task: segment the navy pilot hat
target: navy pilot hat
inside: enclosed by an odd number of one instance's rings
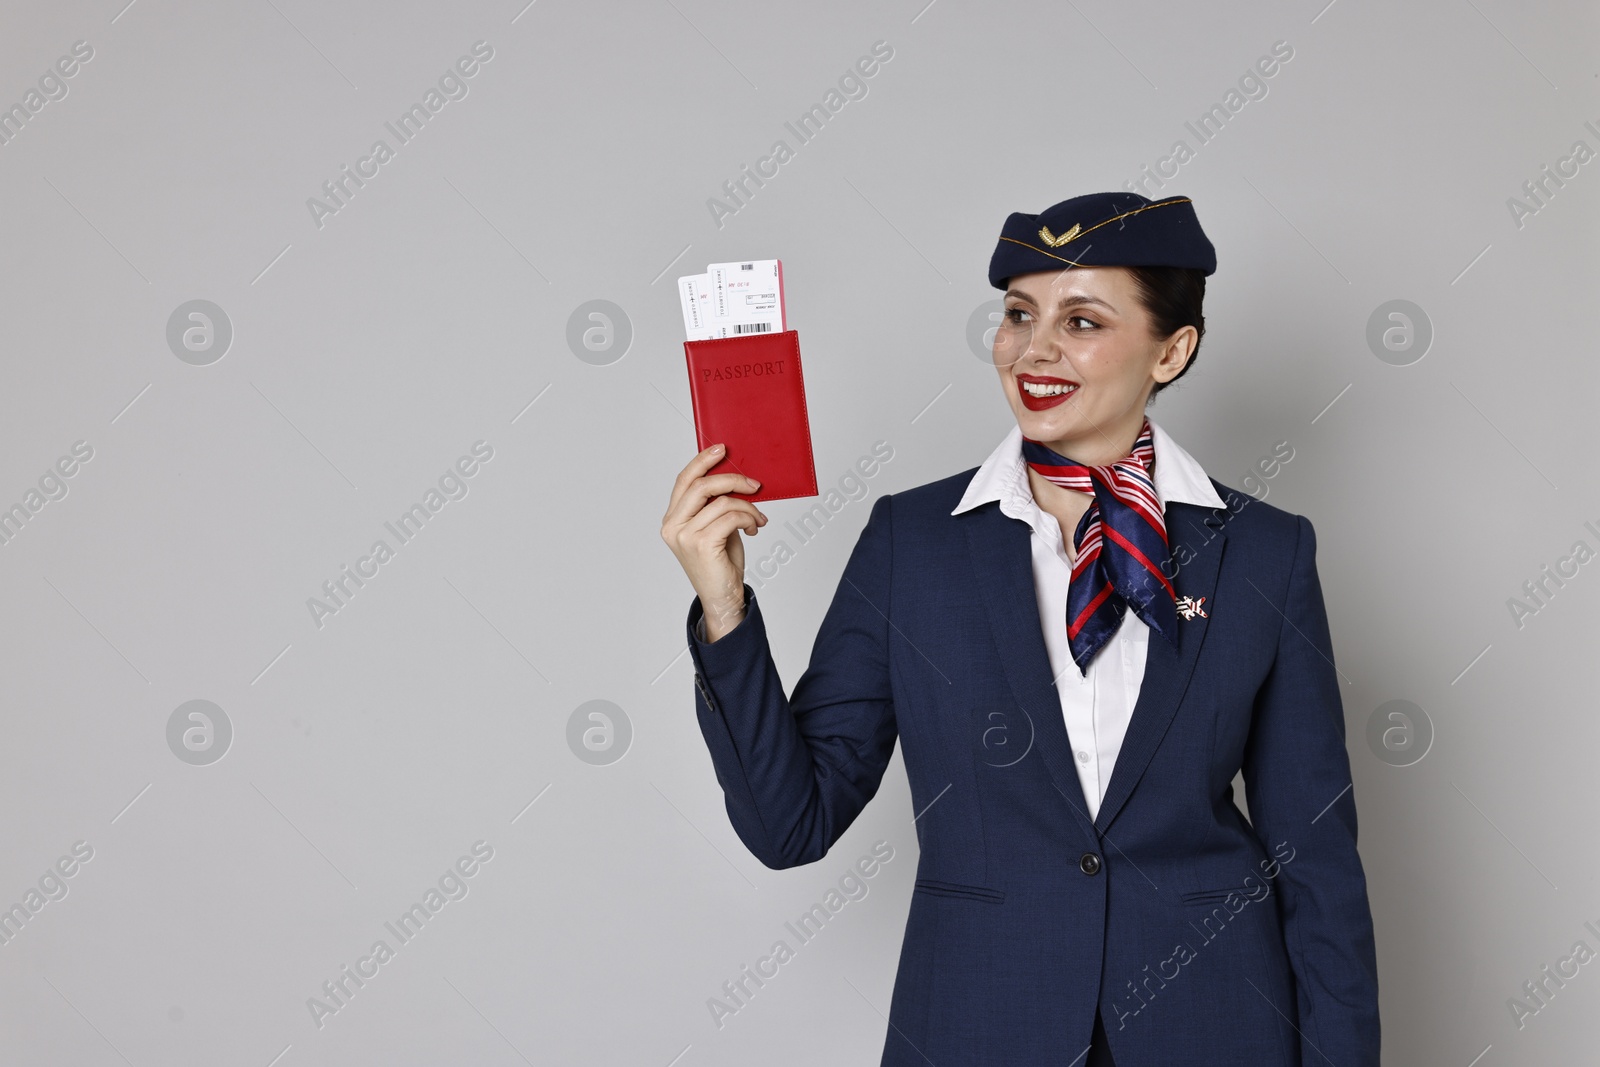
[[[1081,266],[1168,266],[1199,269],[1208,276],[1216,270],[1215,250],[1202,229],[1189,197],[1173,196],[1156,202],[1132,192],[1104,192],[1083,195],[1057,203],[1038,214],[1012,213],[1006,221],[989,265],[989,279],[993,287],[1006,290],[1009,278],[1024,273]]]

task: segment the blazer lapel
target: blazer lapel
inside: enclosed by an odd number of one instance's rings
[[[1097,833],[1104,833],[1123,806],[1144,773],[1182,700],[1208,629],[1209,617],[1198,615],[1190,619],[1179,618],[1177,648],[1153,630],[1149,635],[1146,666],[1137,700],[1105,794],[1094,822]],[[1173,561],[1178,570],[1172,582],[1177,596],[1204,602],[1203,610],[1211,611],[1226,535],[1223,519],[1206,507],[1179,502],[1168,503],[1165,513]]]
[[[1096,843],[1083,798],[1083,792],[1071,756],[1071,749],[1041,627],[1033,574],[1031,545],[1032,529],[1026,522],[1006,516],[995,501],[959,516],[966,530],[973,571],[1013,696],[1033,725],[1035,745],[1056,787],[1072,807],[1088,844]]]
[[[965,527],[972,567],[1013,696],[1033,724],[1036,747],[1055,785],[1078,815],[1077,821],[1093,844],[1118,813],[1147,767],[1182,698],[1206,633],[1207,618],[1178,619],[1179,647],[1152,631],[1139,695],[1104,799],[1090,825],[1041,629],[1032,565],[1031,528],[1024,522],[1005,515],[993,501],[960,516]],[[1201,506],[1175,502],[1168,505],[1166,515],[1174,561],[1179,565],[1173,585],[1178,594],[1212,602],[1226,536],[1221,517]]]

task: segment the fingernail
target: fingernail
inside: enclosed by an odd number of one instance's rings
[[[724,446],[720,443],[710,446],[709,451],[714,452],[718,452],[722,450]]]

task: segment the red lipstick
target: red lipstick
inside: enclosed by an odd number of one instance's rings
[[[1028,410],[1044,410],[1055,406],[1063,402],[1078,391],[1079,383],[1064,378],[1026,374],[1015,374],[1020,399]],[[1031,383],[1036,386],[1058,387],[1059,391],[1053,390],[1051,395],[1035,396],[1030,394],[1023,383]]]

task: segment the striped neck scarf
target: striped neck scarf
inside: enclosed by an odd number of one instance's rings
[[[1176,595],[1168,575],[1170,556],[1164,517],[1151,477],[1155,458],[1151,426],[1147,416],[1130,454],[1107,466],[1085,466],[1057,453],[1040,442],[1023,437],[1021,451],[1028,468],[1061,487],[1094,495],[1074,533],[1075,558],[1067,600],[1066,623],[1072,657],[1084,675],[1097,652],[1115,633],[1129,604],[1140,618],[1176,646]]]

